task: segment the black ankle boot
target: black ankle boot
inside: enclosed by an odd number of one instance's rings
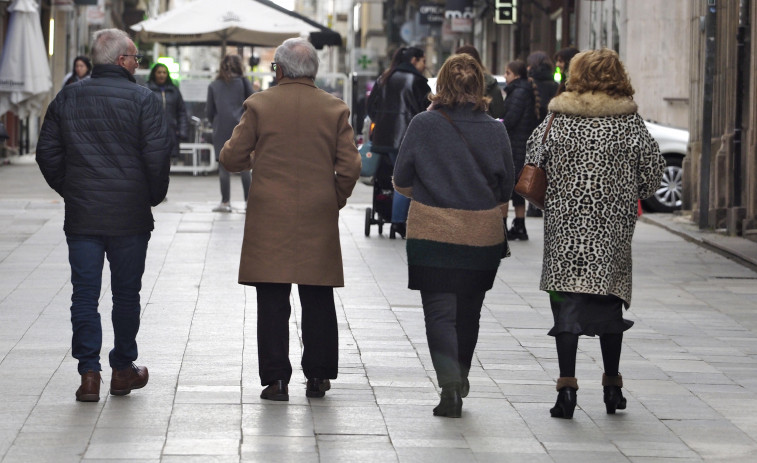
[[[461,397],[464,398],[468,396],[470,389],[470,384],[469,380],[467,376],[463,376],[465,377],[462,377],[461,392]]]
[[[576,392],[578,389],[577,380],[573,377],[560,377],[557,383],[558,394],[556,404],[550,411],[551,417],[559,418],[572,419],[577,402],[577,396]]]
[[[515,218],[512,223],[512,227],[507,230],[507,237],[508,241],[521,240],[525,241],[528,240],[528,236],[525,225],[525,218]]]
[[[617,376],[607,376],[603,374],[602,382],[604,395],[604,402],[606,406],[606,410],[607,414],[615,414],[617,408],[618,409],[622,410],[626,409],[627,401],[623,396],[621,390],[623,385],[622,381],[622,377],[619,373]]]
[[[461,417],[462,408],[461,385],[460,383],[455,383],[452,385],[442,387],[441,399],[439,405],[433,409],[433,415],[453,418],[457,418]]]

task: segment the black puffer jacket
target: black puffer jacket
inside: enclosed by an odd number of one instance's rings
[[[526,152],[526,144],[531,133],[538,125],[534,105],[534,94],[532,84],[526,79],[520,78],[508,83],[505,89],[507,96],[504,103],[505,109],[503,120],[510,140],[516,173],[522,168]]]
[[[385,84],[379,80],[370,95],[367,104],[367,113],[375,124],[371,139],[372,143],[372,150],[380,152],[386,152],[398,150],[407,128],[414,115],[426,110],[429,105],[428,95],[431,91],[426,78],[418,72],[414,66],[406,63],[400,63]]]
[[[91,79],[65,86],[48,107],[37,146],[36,159],[47,183],[65,199],[65,216],[64,229],[67,233],[112,236],[135,234],[150,231],[155,227],[150,207],[159,204],[165,197],[169,185],[170,154],[173,148],[173,138],[169,133],[161,102],[150,90],[135,83],[133,76],[125,69],[116,65],[95,65]]]
[[[182,141],[187,141],[188,133],[188,119],[184,101],[180,91],[176,86],[167,83],[162,87],[151,81],[146,82],[147,88],[154,92],[161,102],[165,112],[170,131],[174,136],[175,144],[172,156],[179,157],[179,143]]]

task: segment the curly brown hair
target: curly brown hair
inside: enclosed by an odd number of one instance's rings
[[[244,71],[241,57],[238,55],[225,55],[222,60],[216,79],[219,79],[228,82],[233,78],[244,74]]]
[[[616,52],[606,48],[587,51],[576,54],[570,62],[570,72],[566,86],[567,91],[581,93],[598,91],[612,96],[631,97],[635,93],[629,77],[624,66]]]
[[[471,55],[462,53],[450,56],[443,64],[437,76],[437,93],[428,97],[435,107],[444,107],[453,108],[463,104],[472,103],[477,110],[486,111],[490,98],[485,95],[485,84],[483,70],[480,64]]]

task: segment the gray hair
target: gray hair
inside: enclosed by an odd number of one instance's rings
[[[128,54],[132,42],[127,33],[118,29],[112,28],[96,31],[93,35],[93,41],[91,53],[92,57],[92,62],[94,65],[103,64],[118,64],[118,60],[121,55]]]
[[[314,79],[318,71],[319,61],[316,51],[312,44],[303,38],[294,38],[286,40],[275,50],[274,61],[282,66],[284,76],[290,78],[309,77]]]

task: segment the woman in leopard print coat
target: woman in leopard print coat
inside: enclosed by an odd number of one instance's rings
[[[576,404],[575,360],[579,335],[599,336],[605,372],[602,379],[607,414],[625,408],[626,402],[621,393],[622,379],[618,371],[623,333],[634,323],[623,318],[623,307],[629,308],[631,300],[632,266],[631,242],[637,217],[637,201],[651,196],[660,183],[665,163],[658,146],[647,130],[632,98],[633,90],[623,65],[614,51],[604,49],[579,53],[571,62],[571,71],[566,91],[553,99],[547,108],[555,116],[543,144],[542,140],[552,114],[529,137],[527,161],[545,166],[548,181],[544,217],[544,254],[540,289],[549,291],[555,326],[548,333],[556,338],[560,375],[557,385],[558,400],[551,412],[553,417],[571,418]]]

